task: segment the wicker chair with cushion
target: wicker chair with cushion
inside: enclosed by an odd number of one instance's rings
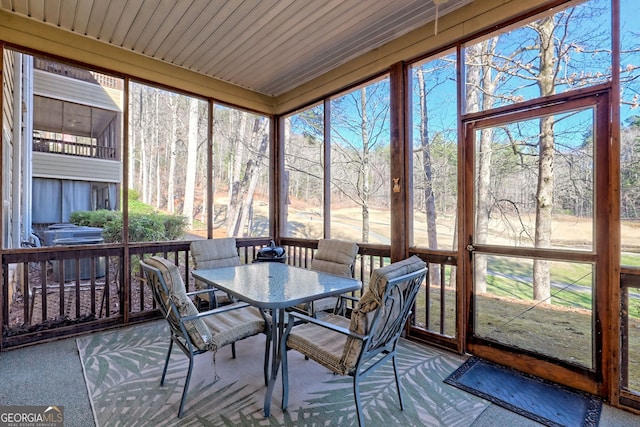
[[[378,269],[373,272],[368,288],[354,309],[350,320],[335,314],[329,314],[321,320],[293,312],[289,314],[296,320],[289,322],[282,340],[283,397],[282,408],[286,409],[288,402],[288,386],[287,349],[293,349],[326,367],[337,374],[352,376],[357,415],[360,427],[365,424],[359,394],[360,381],[388,360],[392,361],[401,410],[403,407],[403,399],[397,371],[396,354],[397,344],[406,322],[412,311],[418,290],[425,278],[427,270],[426,265],[420,258],[414,256]]]
[[[268,378],[268,362],[270,342],[270,321],[263,312],[246,304],[231,304],[209,311],[199,312],[190,298],[199,292],[208,292],[206,290],[187,293],[180,272],[175,264],[161,257],[155,256],[140,262],[145,278],[151,289],[155,301],[170,326],[170,343],[160,383],[164,384],[171,353],[174,343],[189,357],[189,365],[178,414],[178,418],[182,416],[186,399],[195,356],[209,351],[213,352],[215,372],[215,355],[218,349],[229,344],[232,344],[232,355],[235,359],[235,342],[265,332],[267,339],[265,348],[264,377],[266,385]]]
[[[347,277],[353,277],[354,273],[355,259],[359,249],[358,245],[352,242],[335,239],[322,239],[318,241],[318,248],[311,263],[310,268],[316,271]],[[303,310],[315,317],[318,312],[322,311],[333,310],[336,306],[338,299],[337,297],[329,297],[313,301],[298,308]]]
[[[240,265],[240,261],[235,238],[231,237],[229,238],[223,238],[192,241],[190,245],[190,253],[195,269],[205,269],[234,266]],[[204,283],[196,279],[195,284],[197,290],[206,289],[211,290],[207,293],[199,293],[198,300],[208,304],[209,310],[234,301],[229,295],[210,288]]]

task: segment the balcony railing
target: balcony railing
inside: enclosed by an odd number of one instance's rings
[[[123,90],[124,85],[122,79],[88,70],[75,67],[57,62],[50,61],[44,58],[34,57],[34,69],[41,70],[54,74],[72,78],[83,81],[100,85],[104,87],[120,90]]]
[[[91,143],[83,143],[64,141],[33,136],[33,151],[38,152],[43,152],[93,158],[112,160],[117,160],[117,155],[116,148],[101,146],[94,141]]]

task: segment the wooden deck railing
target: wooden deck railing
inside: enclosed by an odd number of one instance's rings
[[[3,332],[0,350],[7,349],[48,340],[142,322],[161,317],[150,294],[141,278],[139,259],[153,255],[160,255],[172,260],[179,266],[188,289],[193,289],[193,281],[189,273],[192,267],[189,252],[189,241],[132,243],[126,249],[123,245],[109,244],[63,247],[59,246],[6,250],[2,251],[2,302],[0,316]],[[409,255],[417,255],[428,263],[429,273],[417,301],[411,324],[407,331],[409,337],[457,350],[456,307],[457,284],[455,280],[457,264],[456,254],[412,249]],[[640,378],[631,377],[631,364],[638,363],[629,357],[640,345],[640,336],[637,318],[640,312],[640,268],[621,268],[621,301],[620,312],[621,332],[620,399],[625,405],[640,409],[636,402],[640,386]],[[361,244],[356,262],[355,274],[366,290],[372,270],[390,263],[388,246]],[[315,240],[284,238],[280,243],[286,250],[288,264],[308,268],[318,245]],[[255,239],[236,239],[242,263],[252,263],[259,249],[269,244],[269,238]]]
[[[623,404],[634,408],[640,411],[640,404],[637,397],[640,393],[640,377],[630,375],[630,368],[631,364],[636,365],[635,373],[637,370],[638,361],[630,359],[630,353],[636,354],[640,352],[640,333],[637,331],[640,324],[637,319],[640,315],[640,268],[622,267],[620,277],[620,299],[621,303],[620,312],[621,343],[620,344],[620,374],[621,388],[620,399]]]
[[[59,246],[5,250],[2,254],[3,285],[3,302],[1,315],[3,328],[1,350],[46,340],[145,321],[160,317],[152,298],[142,279],[139,262],[144,257],[159,255],[170,259],[178,265],[189,291],[194,285],[190,273],[192,267],[189,252],[189,241],[172,241],[174,242],[131,243],[126,249],[128,257],[125,262],[125,247],[119,244]],[[419,338],[427,334],[446,337],[450,325],[455,326],[455,321],[444,315],[446,309],[449,313],[456,303],[448,294],[455,295],[448,282],[451,267],[455,265],[449,257],[439,257],[432,254],[418,253],[434,269],[439,268],[438,284],[428,283],[418,301],[410,334]],[[390,263],[389,246],[361,244],[356,262],[355,276],[362,281],[365,290],[372,270]],[[308,268],[317,247],[317,241],[287,238],[280,241],[287,253],[287,264]],[[270,238],[236,239],[242,263],[252,263],[261,247],[268,245]]]
[[[129,260],[125,264],[125,249],[123,245],[114,244],[96,245],[53,246],[7,250],[2,252],[2,269],[3,273],[1,318],[3,335],[0,350],[66,336],[149,320],[160,316],[150,293],[143,284],[139,263],[141,258],[153,255],[161,255],[175,262],[180,268],[188,288],[193,290],[193,281],[190,275],[189,241],[132,243],[127,248]],[[258,250],[269,243],[269,239],[238,239],[238,245],[241,262],[252,262]]]

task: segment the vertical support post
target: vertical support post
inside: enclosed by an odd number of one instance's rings
[[[408,127],[409,98],[407,88],[408,77],[404,62],[392,64],[390,71],[390,157],[390,184],[391,228],[390,232],[391,262],[395,262],[405,258],[408,253],[408,239],[407,235],[411,233],[412,213],[411,215],[410,189],[412,185],[411,160],[408,137],[410,133]]]

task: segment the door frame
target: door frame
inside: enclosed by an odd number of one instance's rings
[[[612,312],[611,289],[617,285],[611,278],[613,254],[620,243],[608,238],[610,228],[616,223],[611,206],[618,206],[618,181],[611,175],[612,151],[610,99],[611,95],[611,84],[603,84],[584,90],[577,90],[478,113],[467,114],[461,117],[462,142],[460,149],[461,211],[459,242],[459,256],[462,266],[459,277],[463,294],[458,311],[463,315],[460,339],[466,352],[559,383],[602,396],[607,395],[609,385],[604,372],[617,365],[617,348],[610,344],[618,342],[613,326],[617,317]],[[557,249],[521,248],[473,243],[475,220],[475,129],[539,117],[544,115],[573,110],[593,106],[595,110],[594,125],[594,243],[592,251],[567,252]],[[487,254],[504,255],[592,263],[595,267],[595,276],[593,318],[593,349],[594,357],[593,370],[561,362],[555,359],[493,342],[474,335],[474,313],[473,252]]]

